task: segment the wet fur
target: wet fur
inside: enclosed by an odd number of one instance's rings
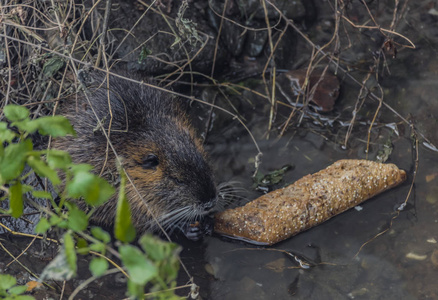
[[[178,100],[156,89],[133,83],[110,76],[110,106],[108,99],[106,77],[94,76],[92,85],[86,90],[91,106],[84,94],[63,103],[61,113],[70,119],[77,133],[77,138],[70,137],[58,139],[54,142],[54,147],[69,151],[75,163],[87,163],[93,165],[96,173],[113,182],[119,181],[114,152],[107,145],[107,140],[91,108],[92,105],[107,134],[109,130],[110,140],[126,171],[132,180],[141,197],[137,193],[133,186],[128,183],[126,187],[127,197],[130,201],[134,225],[141,231],[156,229],[156,225],[152,218],[152,214],[168,229],[204,214],[216,204],[216,188],[211,168],[207,161],[206,155]],[[117,200],[115,195],[109,202],[97,208],[93,216],[94,221],[104,224],[113,224]],[[152,168],[144,164],[145,159],[150,153],[158,157],[158,165]],[[87,207],[82,203],[82,208]]]

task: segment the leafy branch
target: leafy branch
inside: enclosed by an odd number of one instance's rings
[[[25,204],[24,200],[27,195],[50,203],[52,209],[41,206],[39,201],[28,201],[43,213],[34,231],[45,236],[55,229],[63,231],[59,253],[45,268],[39,280],[68,280],[77,275],[77,255],[86,255],[92,253],[96,255],[90,262],[89,267],[94,279],[110,273],[108,260],[105,256],[108,251],[121,261],[128,277],[128,294],[142,300],[145,296],[144,291],[146,286],[156,299],[178,299],[173,290],[179,267],[178,255],[181,248],[175,244],[165,242],[151,235],[142,236],[138,242],[140,247],[128,244],[136,239],[136,233],[131,221],[131,210],[125,195],[125,187],[126,181],[123,170],[121,170],[121,183],[119,191],[115,224],[115,237],[121,242],[116,252],[111,246],[111,235],[100,227],[92,227],[88,234],[89,220],[95,208],[109,200],[115,194],[115,189],[109,183],[92,172],[92,166],[85,164],[74,164],[67,152],[54,149],[38,150],[34,148],[31,136],[36,133],[60,137],[70,134],[75,136],[75,131],[68,120],[61,116],[49,116],[31,120],[29,110],[24,107],[16,105],[7,105],[4,109],[4,115],[9,122],[0,122],[0,188],[3,193],[0,201],[8,201],[10,208],[0,208],[0,212],[15,218],[21,218]],[[33,297],[21,295],[26,289],[16,285],[15,278],[6,275],[1,280],[0,295],[14,299],[33,299]],[[47,178],[51,183],[54,192],[39,190],[25,183],[26,178],[32,175],[32,171],[41,178]],[[77,206],[78,201],[83,201],[92,208],[87,214]],[[26,164],[31,170],[25,172]]]

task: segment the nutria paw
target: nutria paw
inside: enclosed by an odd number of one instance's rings
[[[205,217],[200,220],[193,223],[188,223],[181,225],[183,226],[178,226],[178,230],[183,234],[184,234],[187,239],[194,241],[199,241],[205,236],[211,235],[213,231],[214,225],[214,219],[210,217]]]

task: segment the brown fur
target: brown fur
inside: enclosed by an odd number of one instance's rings
[[[109,136],[117,154],[121,158],[122,164],[140,194],[129,183],[126,189],[131,206],[134,225],[141,231],[154,229],[156,224],[152,220],[152,214],[167,228],[189,221],[209,211],[216,203],[216,189],[211,168],[207,161],[205,152],[177,99],[173,99],[168,95],[151,88],[130,83],[110,76],[110,98],[112,117],[109,111],[106,83],[102,77],[94,77],[94,83],[85,94],[79,96],[77,100],[72,98],[62,105],[62,114],[70,119],[77,133],[77,138],[68,137],[55,140],[54,147],[69,151],[75,163],[87,163],[93,165],[96,173],[113,182],[119,181],[115,155],[107,145],[107,141],[88,102],[86,95]],[[109,202],[97,208],[93,218],[97,223],[112,224],[115,215],[116,197],[112,197]],[[172,216],[182,210],[181,216]]]

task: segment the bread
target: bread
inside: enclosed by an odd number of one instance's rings
[[[325,169],[314,174],[305,176],[293,184],[262,196],[246,204],[245,206],[226,210],[215,215],[215,232],[252,243],[264,245],[271,245],[279,242],[327,220],[336,215],[341,213],[382,192],[398,185],[406,179],[406,172],[397,168],[394,164],[385,164],[364,160],[340,160]]]

